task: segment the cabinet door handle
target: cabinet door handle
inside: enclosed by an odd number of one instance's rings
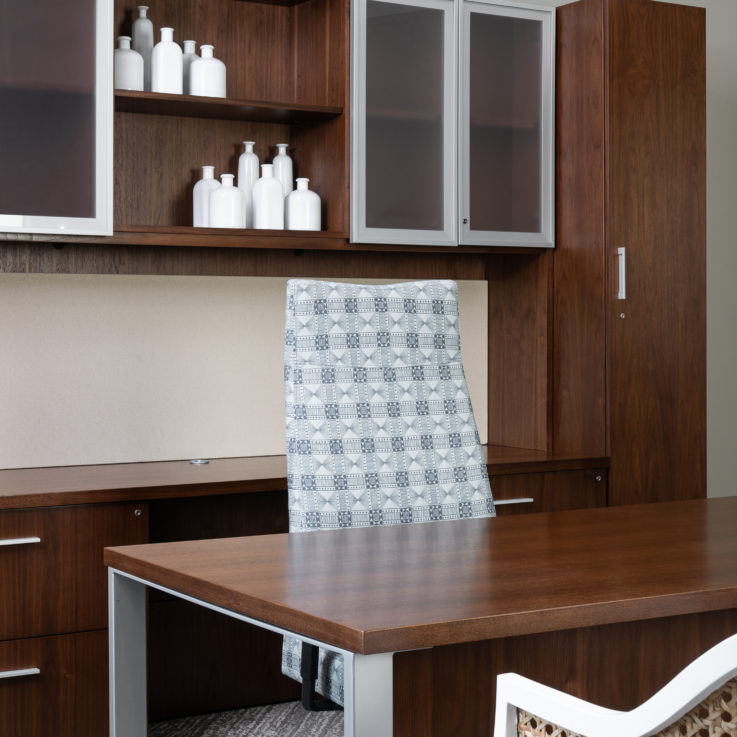
[[[19,545],[41,543],[41,537],[23,537],[25,538],[20,538],[0,539],[0,546],[12,546]]]
[[[494,506],[511,505],[515,505],[533,503],[535,500],[531,497],[519,497],[521,498],[501,499],[494,499]]]
[[[16,670],[0,671],[0,679],[9,678],[26,677],[24,676],[39,675],[40,673],[40,669],[36,667],[21,669]]]
[[[625,247],[617,247],[618,273],[618,288],[617,299],[622,300],[626,300],[626,251]]]

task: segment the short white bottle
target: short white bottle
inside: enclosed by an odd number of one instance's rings
[[[173,29],[169,27],[162,27],[161,32],[161,41],[154,46],[152,53],[152,77],[151,88],[153,92],[179,94],[183,92],[183,72],[182,49],[173,39]]]
[[[261,164],[262,177],[255,182],[252,191],[254,221],[252,226],[257,229],[284,229],[284,197],[281,183],[273,175],[273,164]]]
[[[184,49],[182,58],[183,66],[183,94],[190,94],[190,67],[194,60],[198,59],[196,52],[196,41],[192,40],[185,40],[183,43]]]
[[[321,222],[321,201],[319,195],[315,192],[308,189],[309,179],[305,178],[296,178],[297,189],[292,191],[286,198],[286,227],[290,230],[320,230]]]
[[[278,154],[273,158],[274,176],[282,184],[283,194],[285,198],[294,188],[293,181],[293,167],[292,160],[287,153],[288,143],[279,143],[277,146]]]
[[[151,91],[151,65],[152,51],[154,44],[154,36],[153,25],[151,21],[147,16],[148,6],[140,5],[137,8],[139,14],[132,24],[132,48],[142,56],[144,65],[144,91]]]
[[[131,36],[118,36],[118,47],[114,52],[114,85],[116,89],[140,91],[144,90],[144,66],[143,57],[137,52],[130,48]]]
[[[253,214],[252,191],[253,186],[258,179],[259,173],[259,159],[257,154],[252,150],[256,142],[250,141],[243,141],[245,151],[239,156],[237,186],[244,193],[246,212],[246,228],[253,228]]]
[[[234,174],[221,174],[222,186],[212,190],[209,200],[209,221],[210,227],[229,228],[245,228],[243,194],[237,187],[233,186]]]
[[[194,60],[190,68],[190,95],[226,98],[226,68],[224,63],[213,56],[214,48],[211,44],[201,45],[201,56]]]
[[[206,165],[202,167],[202,178],[194,185],[193,192],[193,223],[194,227],[210,227],[209,211],[210,207],[209,201],[211,192],[220,187],[220,183],[214,178],[214,166]]]

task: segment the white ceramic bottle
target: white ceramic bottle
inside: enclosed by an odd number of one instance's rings
[[[321,201],[319,195],[315,192],[308,189],[309,179],[305,178],[296,178],[297,189],[292,191],[286,198],[286,213],[285,217],[287,230],[320,230],[321,222]]]
[[[211,44],[201,45],[201,56],[195,59],[190,68],[190,94],[194,95],[226,98],[226,68],[224,63],[213,56],[214,48]]]
[[[196,52],[196,42],[193,40],[185,40],[183,43],[184,49],[182,58],[183,66],[183,94],[190,94],[190,65],[198,58]]]
[[[283,194],[285,198],[294,188],[293,181],[293,169],[292,160],[287,153],[288,144],[280,142],[277,146],[278,154],[273,158],[274,176],[282,184]]]
[[[196,227],[210,227],[209,210],[210,206],[209,201],[211,192],[220,187],[220,183],[214,178],[214,166],[206,165],[202,167],[202,178],[194,185],[193,192],[193,225]]]
[[[261,164],[262,177],[254,183],[252,190],[253,210],[253,227],[257,229],[284,229],[284,197],[281,183],[273,175],[273,164]]]
[[[137,52],[130,48],[131,36],[118,36],[118,47],[114,52],[114,85],[116,89],[142,91],[144,87],[144,66],[143,57]]]
[[[232,228],[245,228],[243,194],[237,187],[233,186],[234,174],[221,174],[222,186],[212,190],[209,201],[209,227]]]
[[[169,27],[162,27],[161,32],[161,41],[155,45],[152,54],[152,75],[151,88],[153,92],[181,94],[183,90],[183,72],[182,49],[173,39],[173,29]]]
[[[244,193],[246,212],[246,228],[253,228],[253,214],[252,191],[254,183],[258,180],[259,172],[259,159],[257,155],[253,150],[255,142],[251,141],[243,141],[245,151],[239,156],[237,186]]]
[[[151,21],[147,16],[148,6],[142,5],[137,6],[139,14],[132,24],[132,48],[142,56],[144,67],[144,91],[151,91],[151,61],[152,51],[154,44],[154,36],[153,25]]]

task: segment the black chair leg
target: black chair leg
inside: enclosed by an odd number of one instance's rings
[[[313,711],[317,711],[338,710],[342,708],[327,698],[317,698],[315,691],[315,685],[317,678],[318,662],[319,650],[317,646],[303,642],[301,656],[301,674],[302,680],[301,701],[302,705],[306,710]]]

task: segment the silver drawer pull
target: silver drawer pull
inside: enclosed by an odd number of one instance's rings
[[[40,543],[42,538],[38,537],[26,537],[24,538],[4,539],[0,539],[0,546],[9,546],[29,544]]]
[[[40,675],[40,669],[36,667],[31,667],[33,668],[29,668],[14,670],[4,671],[0,671],[0,679],[7,678],[12,678],[36,675]]]
[[[501,499],[494,499],[494,506],[511,505],[515,505],[531,503],[535,501],[533,497],[519,497],[521,498]]]

